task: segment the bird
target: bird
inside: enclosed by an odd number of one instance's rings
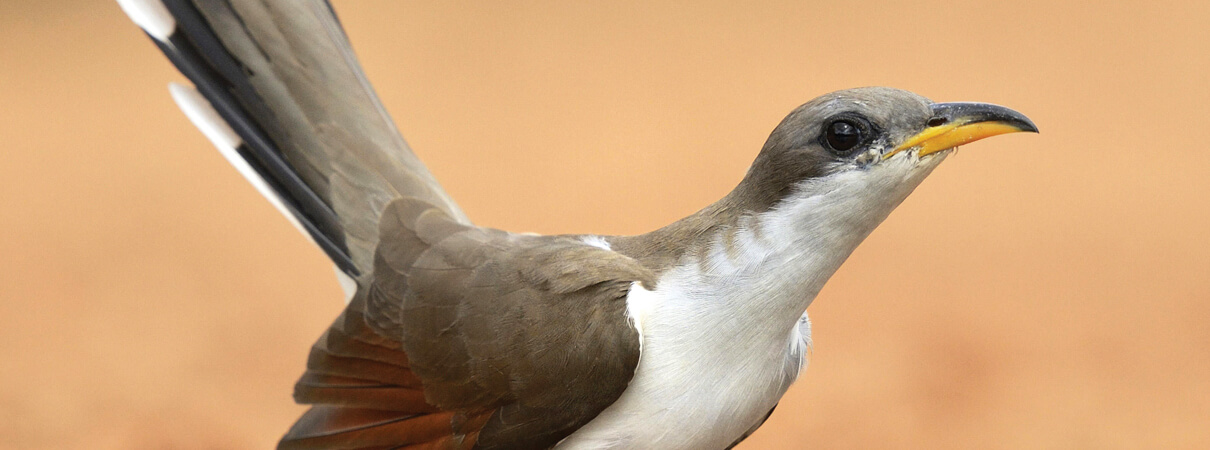
[[[170,83],[170,94],[187,116],[243,176],[332,260],[347,306],[311,348],[304,373],[294,387],[294,400],[310,407],[277,443],[280,449],[627,449],[721,449],[736,446],[764,423],[806,364],[812,331],[806,309],[852,251],[958,146],[999,134],[1039,131],[1026,115],[989,103],[937,103],[910,92],[881,86],[827,93],[794,109],[773,130],[736,188],[693,214],[649,233],[625,236],[516,233],[474,225],[407,145],[363,73],[334,9],[326,0],[117,0],[128,15],[192,84]]]

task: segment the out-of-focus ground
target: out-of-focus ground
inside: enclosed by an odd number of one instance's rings
[[[742,448],[1210,448],[1210,148],[1206,128],[1210,102],[1210,3],[1202,1],[1099,2],[1039,1],[898,2],[894,5],[846,2],[718,3],[439,2],[360,1],[335,2],[369,74],[411,144],[477,223],[516,231],[638,233],[666,224],[720,197],[736,183],[774,125],[794,106],[830,90],[867,85],[899,86],[941,101],[974,100],[1005,104],[1033,117],[1043,134],[1005,136],[970,145],[945,163],[859,248],[811,307],[816,343],[810,367],[767,423]],[[310,345],[342,307],[330,264],[236,174],[172,105],[164,84],[181,78],[111,1],[3,0],[0,14],[0,448],[264,448],[272,445],[302,410],[289,399]]]

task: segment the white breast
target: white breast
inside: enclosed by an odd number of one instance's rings
[[[643,336],[641,357],[635,376],[621,398],[595,419],[560,443],[558,449],[604,449],[633,448],[696,449],[725,448],[764,419],[800,372],[809,343],[810,325],[805,313],[795,326],[778,333],[763,333],[760,340],[746,339],[733,328],[745,325],[737,321],[709,320],[723,316],[696,309],[689,293],[672,286],[678,284],[674,278],[665,278],[656,291],[648,291],[635,284],[627,301],[638,309],[649,308],[646,312],[634,316]],[[677,327],[671,317],[696,317],[696,327]]]
[[[665,449],[724,449],[761,422],[799,375],[810,343],[810,325],[804,312],[831,275],[866,236],[940,163],[944,155],[922,161],[913,155],[901,155],[869,167],[857,168],[802,183],[797,191],[772,210],[742,219],[730,235],[719,233],[706,255],[691,256],[662,274],[652,292],[635,283],[627,299],[629,313],[641,337],[641,356],[634,376],[620,398],[589,423],[559,443],[558,449],[652,448]]]

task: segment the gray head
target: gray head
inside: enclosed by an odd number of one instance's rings
[[[799,236],[817,238],[821,241],[800,244],[799,248],[820,249],[845,255],[896,207],[956,146],[993,135],[1019,131],[1037,131],[1031,122],[1021,114],[1000,106],[978,103],[936,103],[910,92],[890,88],[872,87],[833,92],[815,99],[795,109],[773,131],[742,182],[723,199],[682,220],[648,234],[613,240],[614,248],[658,267],[676,263],[689,242],[704,249],[732,238],[715,236],[720,229],[742,230],[760,223],[803,228]],[[846,243],[827,242],[820,229],[845,238]]]
[[[1024,116],[1007,108],[983,103],[935,103],[914,93],[886,87],[867,87],[834,92],[819,97],[795,109],[774,129],[736,193],[758,209],[771,207],[807,182],[817,181],[849,171],[865,171],[906,181],[923,177],[906,176],[913,171],[931,171],[954,147],[993,135],[1022,131],[1037,132],[1036,127]],[[873,170],[884,164],[894,164],[899,170]]]

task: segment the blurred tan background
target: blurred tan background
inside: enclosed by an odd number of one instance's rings
[[[835,1],[733,4],[618,2],[417,2],[359,0],[334,2],[370,76],[411,144],[477,223],[516,231],[636,234],[670,222],[720,197],[736,183],[774,125],[794,106],[827,91],[870,84],[909,89],[939,101],[977,100],[1005,104],[1033,117],[1043,134],[1005,136],[971,145],[947,161],[847,262],[810,309],[816,327],[812,366],[745,448],[1210,448],[1210,154],[1206,124],[1210,105],[1210,3],[1204,1],[1090,2],[915,1],[892,5]],[[289,399],[311,343],[342,307],[329,262],[239,177],[174,107],[164,85],[181,77],[110,0],[2,0],[0,9],[0,448],[269,448],[302,410]]]

